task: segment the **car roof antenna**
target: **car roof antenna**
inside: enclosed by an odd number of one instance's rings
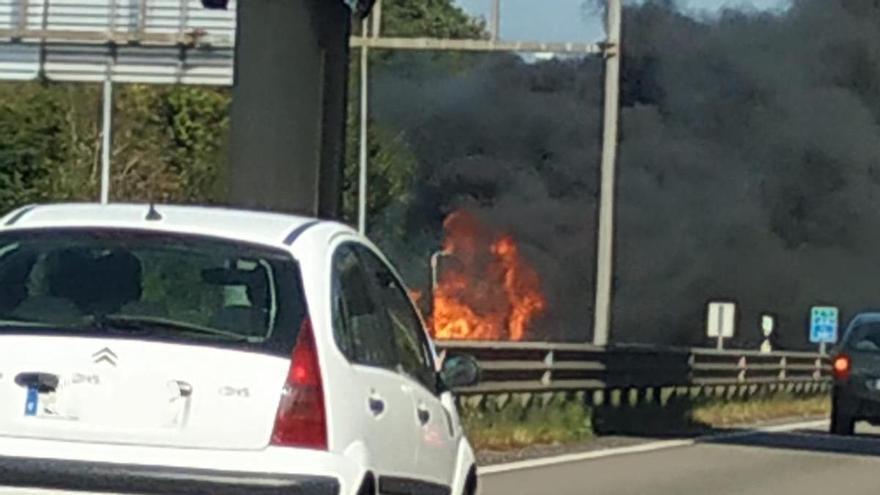
[[[145,218],[148,221],[162,221],[163,217],[157,210],[154,203],[150,201],[148,213]]]

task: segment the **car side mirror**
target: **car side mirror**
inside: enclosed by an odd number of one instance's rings
[[[440,373],[443,384],[448,388],[453,390],[459,388],[473,386],[479,383],[480,377],[480,370],[478,362],[474,357],[464,354],[447,355],[443,363]]]

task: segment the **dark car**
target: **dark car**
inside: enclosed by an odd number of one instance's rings
[[[853,435],[856,421],[864,420],[876,425],[880,425],[880,313],[862,313],[853,318],[846,330],[843,338],[833,353],[832,365],[834,380],[830,431],[834,434],[843,435]]]

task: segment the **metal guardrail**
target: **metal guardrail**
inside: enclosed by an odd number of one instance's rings
[[[812,384],[826,384],[830,379],[830,363],[822,355],[802,352],[783,352],[763,353],[756,351],[689,348],[667,348],[644,346],[617,346],[604,348],[575,344],[485,342],[447,342],[436,344],[440,350],[470,354],[478,360],[482,369],[482,382],[476,386],[458,390],[459,395],[484,395],[508,393],[536,393],[570,391],[591,391],[628,388],[654,388],[688,386],[730,386]]]

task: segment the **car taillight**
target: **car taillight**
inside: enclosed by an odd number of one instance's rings
[[[323,389],[314,335],[311,322],[306,318],[299,333],[293,353],[290,367],[277,413],[272,438],[272,445],[307,448],[327,450],[327,429]]]
[[[840,354],[834,358],[832,365],[832,369],[834,377],[839,380],[845,380],[849,378],[851,370],[851,360],[849,356],[845,354]]]

